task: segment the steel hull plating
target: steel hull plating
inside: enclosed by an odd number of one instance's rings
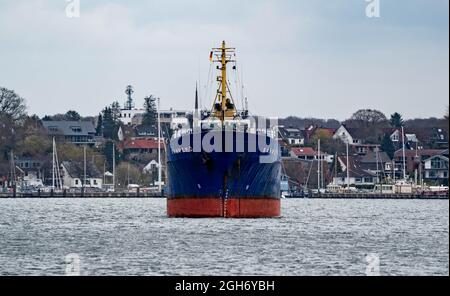
[[[260,135],[222,131],[217,133],[212,143],[220,136],[224,139],[230,139],[227,144],[225,140],[216,146],[221,151],[206,152],[203,146],[197,153],[192,144],[196,135],[189,134],[173,141],[168,150],[168,175],[169,179],[168,188],[167,211],[169,217],[210,217],[249,218],[276,217],[280,216],[280,183],[281,165],[278,148],[278,143],[265,135]],[[268,149],[253,149],[261,138],[267,145]],[[243,146],[238,149],[237,138],[242,139]],[[201,133],[201,139],[205,138],[205,133]],[[183,141],[188,144],[180,145]]]

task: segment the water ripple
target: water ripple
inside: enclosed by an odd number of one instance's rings
[[[11,200],[0,200],[0,275],[60,275],[65,273],[65,256],[72,253],[79,254],[82,275],[364,275],[366,268],[366,254],[376,253],[380,258],[380,274],[385,275],[449,275],[449,201],[327,200],[283,200],[283,217],[278,219],[240,220],[216,219],[170,219],[165,216],[165,200],[151,199],[79,199]]]

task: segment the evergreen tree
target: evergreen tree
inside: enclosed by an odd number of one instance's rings
[[[390,134],[385,134],[381,143],[381,150],[387,153],[388,156],[392,159],[394,158],[395,148],[395,147],[389,135]]]
[[[149,96],[145,98],[144,97],[145,102],[144,104],[145,112],[143,116],[143,120],[142,123],[143,125],[152,126],[156,126],[157,124],[157,117],[156,98],[152,95]]]
[[[118,165],[120,160],[120,156],[119,152],[117,148],[117,145],[113,145],[114,142],[112,141],[107,141],[104,146],[103,151],[103,155],[105,156],[107,164],[108,164],[108,170],[112,171],[113,167],[113,148],[114,146],[115,154],[115,158],[116,166]]]
[[[96,135],[99,136],[101,136],[103,133],[103,117],[101,113],[98,116],[96,131]]]
[[[117,140],[118,123],[114,120],[112,111],[111,107],[106,107],[103,111],[102,122],[103,120],[103,135],[105,138],[110,139]]]
[[[118,124],[121,112],[121,108],[119,103],[116,101],[111,104],[111,113],[113,121],[117,123]]]
[[[401,128],[404,124],[403,118],[402,117],[400,113],[395,112],[395,113],[391,115],[390,124],[393,127],[397,128]]]

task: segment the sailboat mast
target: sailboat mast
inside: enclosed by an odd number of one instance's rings
[[[112,159],[113,167],[113,192],[115,192],[116,175],[116,171],[115,166],[116,166],[115,159],[115,144],[113,141],[113,147],[112,145],[113,152],[112,150],[112,155],[113,161]]]
[[[320,152],[320,139],[318,139],[318,168],[317,172],[318,178],[318,190],[320,190],[321,186],[321,176],[320,178],[321,169],[320,162],[321,164],[320,157],[321,157]]]
[[[130,165],[128,162],[127,167],[127,186],[131,185],[130,184]]]
[[[379,165],[378,161],[379,163],[378,154],[378,148],[374,148],[376,149],[376,179],[377,183],[380,183],[379,176]]]
[[[14,187],[16,186],[16,182],[15,165],[14,157],[14,153],[11,149],[10,156],[11,160],[10,161],[11,173],[10,171],[11,177],[11,183],[12,187]]]
[[[406,164],[405,147],[405,139],[404,132],[404,128],[402,125],[402,146],[403,162],[403,180],[407,181],[406,180]]]
[[[55,138],[53,138],[53,145],[52,162],[52,188],[54,191],[55,187],[55,170],[56,172],[55,167]]]
[[[347,140],[346,147],[346,157],[347,155],[346,159],[347,169],[346,168],[347,172],[347,190],[351,189],[350,188],[350,175],[349,168],[350,170],[349,165],[349,144]]]
[[[393,171],[392,175],[393,181],[395,185],[396,179],[396,171],[395,160],[392,160],[392,173]]]
[[[83,188],[87,187],[86,186],[87,176],[86,170],[87,172],[86,163],[86,146],[84,146],[83,155],[84,153],[84,175]]]
[[[335,181],[336,183],[337,173],[337,163],[338,159],[337,156],[337,152],[335,152],[334,161],[334,175],[333,182],[334,186],[336,184]]]
[[[160,98],[158,98],[158,189],[160,193],[162,189],[161,181],[162,183],[162,173],[161,171],[162,167],[161,162],[161,130],[160,111]]]

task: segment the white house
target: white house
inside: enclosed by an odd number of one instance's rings
[[[390,136],[391,141],[395,143],[401,142],[401,130],[397,129],[396,129]],[[405,133],[405,142],[414,143],[418,143],[419,141],[416,135],[416,134]]]
[[[134,117],[139,114],[144,114],[146,110],[142,109],[122,109],[119,116],[119,120],[124,124],[126,125],[130,125],[131,124]]]
[[[280,126],[278,128],[280,137],[290,145],[297,146],[301,146],[305,144],[305,138],[301,130],[297,128],[292,127],[288,127]]]
[[[134,109],[122,109],[119,116],[119,120],[126,125],[138,125],[142,124],[143,115],[147,112],[143,109],[132,108]],[[175,110],[171,109],[169,110],[160,110],[161,123],[170,123],[176,118],[185,118],[190,112],[183,110]]]
[[[62,169],[63,183],[65,188],[82,188],[84,179],[84,163],[79,163],[64,161],[61,165]],[[103,176],[93,164],[89,162],[86,165],[86,183],[84,187],[97,188],[101,189],[103,184]]]
[[[345,125],[341,125],[336,131],[333,136],[334,139],[340,139],[342,142],[347,143],[350,145],[359,145],[363,143],[363,139],[357,136],[357,129],[351,128],[346,127]]]
[[[442,155],[436,155],[429,158],[424,161],[424,179],[439,181],[443,183],[448,182],[449,174],[449,158]]]

